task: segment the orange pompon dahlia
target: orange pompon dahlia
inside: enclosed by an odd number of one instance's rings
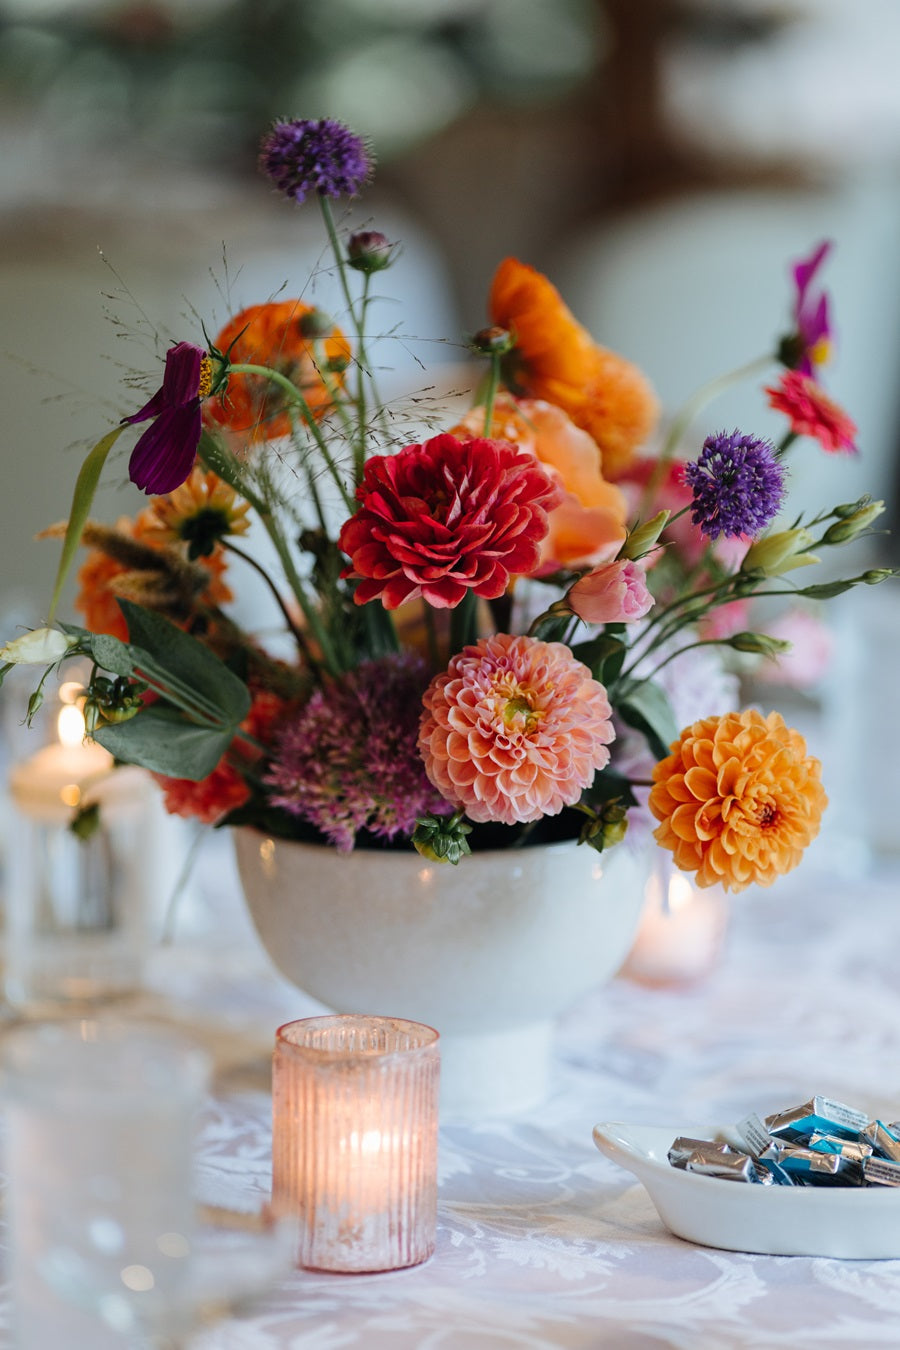
[[[316,420],[329,410],[333,402],[330,390],[343,384],[343,372],[351,357],[351,349],[341,330],[329,323],[322,333],[322,313],[297,299],[250,306],[235,316],[218,334],[213,345],[234,364],[254,364],[272,368],[291,380],[300,391]],[[207,400],[203,406],[204,421],[247,435],[253,441],[268,440],[291,433],[291,422],[282,392],[263,376],[236,373],[229,376],[227,387],[221,398]]]
[[[721,883],[726,890],[741,891],[752,883],[767,886],[799,863],[804,849],[816,837],[827,798],[820,781],[821,762],[807,754],[805,741],[776,711],[764,716],[755,709],[700,720],[684,730],[669,756],[655,765],[649,807],[660,823],[654,833],[658,843],[672,851],[675,863],[682,871],[695,872],[700,887]]]
[[[511,256],[499,265],[492,284],[489,305],[492,322],[510,331],[516,344],[503,362],[507,383],[513,392],[545,400],[562,408],[579,427],[591,434],[600,449],[605,478],[614,479],[628,466],[636,449],[648,439],[656,425],[659,409],[657,398],[643,373],[630,362],[596,343],[584,327],[576,320],[549,279]]]
[[[498,634],[467,647],[452,659],[446,671],[435,677],[424,694],[418,745],[429,778],[442,795],[474,821],[513,824],[556,814],[576,801],[610,757],[608,746],[614,736],[606,690],[562,643],[547,643],[524,636]]]
[[[495,401],[491,435],[530,450],[559,483],[563,491],[562,500],[549,512],[547,537],[541,543],[540,572],[591,567],[614,557],[626,535],[627,501],[621,489],[603,478],[597,446],[592,437],[575,425],[561,408],[539,399],[518,399],[502,394]],[[461,437],[480,436],[484,428],[484,407],[474,407],[451,434]]]

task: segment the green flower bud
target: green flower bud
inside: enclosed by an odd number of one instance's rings
[[[894,569],[870,569],[861,575],[860,580],[867,585],[875,585],[897,574]]]
[[[661,510],[653,518],[629,532],[619,552],[618,557],[623,559],[636,560],[643,556],[655,546],[663,530],[668,522],[671,512],[667,510]]]
[[[508,330],[496,325],[481,329],[473,335],[469,344],[472,350],[480,355],[491,356],[504,355],[510,351],[514,345],[514,337]]]
[[[849,516],[843,517],[829,527],[823,535],[822,542],[829,545],[847,542],[858,536],[870,524],[885,511],[884,501],[871,501],[861,506]]]
[[[421,856],[432,862],[458,864],[462,857],[472,853],[466,838],[473,828],[462,819],[462,812],[458,811],[449,817],[439,817],[431,814],[417,818],[417,824],[412,836],[412,843]]]
[[[347,259],[350,266],[359,271],[368,274],[385,269],[391,264],[395,255],[395,246],[379,231],[360,231],[350,236],[347,247]]]
[[[741,572],[746,573],[757,571],[766,576],[774,576],[795,568],[819,562],[818,556],[805,552],[814,541],[809,530],[803,527],[793,529],[765,536],[751,545],[741,563]]]
[[[790,650],[792,645],[789,641],[777,639],[766,634],[747,631],[732,635],[727,641],[727,645],[737,651],[762,655],[768,657],[775,657]]]
[[[310,340],[320,339],[334,333],[334,321],[329,315],[320,309],[314,308],[300,316],[298,326],[302,336]]]

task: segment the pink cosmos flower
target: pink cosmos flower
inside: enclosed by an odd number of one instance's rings
[[[601,624],[610,622],[627,624],[645,616],[655,602],[646,585],[644,568],[636,561],[620,559],[605,564],[580,578],[568,591],[566,599],[572,611],[586,623]]]
[[[847,413],[827,395],[813,378],[798,371],[786,371],[781,376],[778,386],[765,388],[771,407],[789,417],[792,433],[815,438],[829,454],[856,453],[856,426]]]
[[[499,633],[466,648],[452,659],[447,670],[434,678],[426,691],[418,741],[428,777],[443,796],[475,822],[497,821],[508,824],[536,820],[575,803],[610,758],[608,747],[614,736],[606,690],[563,644]]]
[[[447,433],[389,455],[369,458],[357,494],[361,507],[341,528],[338,544],[352,561],[341,575],[360,580],[354,599],[360,605],[380,597],[385,608],[393,610],[407,600],[422,597],[435,608],[455,608],[470,589],[488,600],[503,595],[512,574],[529,575],[538,566],[541,542],[548,530],[548,512],[560,498],[560,491],[532,454],[505,442],[478,437],[462,442]]]
[[[128,425],[151,420],[151,426],[143,432],[132,453],[129,464],[129,477],[139,488],[152,495],[167,495],[185,482],[192,470],[202,430],[200,402],[210,391],[212,383],[212,363],[204,349],[187,342],[179,342],[167,351],[162,386],[138,412],[123,419]]]

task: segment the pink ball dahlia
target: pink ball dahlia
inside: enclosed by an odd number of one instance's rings
[[[388,456],[373,456],[367,461],[357,497],[362,506],[343,526],[337,543],[352,560],[342,575],[360,580],[354,598],[359,605],[380,597],[385,608],[393,610],[405,601],[420,597],[436,608],[455,608],[470,589],[487,600],[502,596],[512,574],[529,574],[539,565],[540,543],[548,531],[548,510],[555,505],[561,493],[533,455],[508,443],[481,438],[461,442],[452,435],[443,434]]]
[[[614,736],[606,690],[565,645],[499,633],[466,648],[452,659],[447,670],[433,679],[424,696],[418,746],[429,778],[444,797],[476,822],[520,823],[559,813],[563,807],[574,804],[610,758],[608,747]]]

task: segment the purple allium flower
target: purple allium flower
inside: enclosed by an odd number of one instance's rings
[[[301,203],[310,195],[335,198],[345,195],[354,196],[369,178],[372,170],[371,155],[363,139],[337,121],[326,119],[296,119],[278,121],[262,139],[259,160],[261,169],[284,195]]]
[[[756,537],[776,515],[784,495],[784,470],[778,461],[774,447],[765,440],[735,431],[731,435],[724,432],[707,438],[697,461],[684,466],[684,479],[693,491],[692,520],[708,538],[715,539],[721,534],[733,537],[743,535]]]
[[[162,386],[138,412],[122,420],[130,425],[152,419],[152,425],[142,434],[132,453],[129,464],[130,479],[148,494],[163,495],[174,490],[186,481],[192,469],[202,430],[200,400],[209,393],[212,382],[212,363],[204,349],[187,342],[179,342],[167,351]]]
[[[423,693],[430,679],[424,662],[412,652],[364,662],[334,685],[318,690],[280,736],[266,781],[273,804],[313,824],[343,853],[353,850],[356,832],[364,828],[379,837],[391,839],[400,834],[412,834],[417,816],[447,810],[447,804],[428,781],[417,744]]]

